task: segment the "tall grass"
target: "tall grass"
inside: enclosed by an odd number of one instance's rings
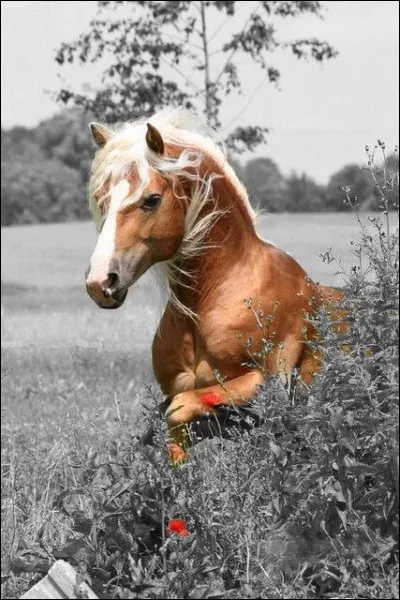
[[[75,390],[68,389],[68,379],[83,381],[82,393],[96,394],[96,389],[86,391],[84,362],[74,361],[63,375],[65,389],[60,385],[59,395],[76,407],[67,419],[49,435],[45,421],[33,429],[22,426],[4,435],[2,472],[3,516],[2,556],[4,563],[3,597],[16,597],[44,574],[53,560],[62,557],[76,566],[101,598],[395,598],[398,594],[398,285],[399,247],[398,228],[385,218],[398,193],[398,174],[377,176],[373,163],[370,169],[382,199],[382,214],[371,219],[369,228],[360,222],[360,236],[354,243],[354,267],[346,272],[344,307],[349,328],[343,336],[336,333],[328,313],[322,311],[317,320],[322,340],[318,345],[324,356],[324,365],[311,389],[289,393],[279,380],[270,379],[259,391],[251,409],[258,418],[258,428],[231,427],[230,439],[215,438],[195,445],[186,464],[171,468],[165,450],[166,427],[156,408],[161,398],[150,387],[140,393],[148,408],[140,421],[142,428],[151,423],[156,431],[155,447],[144,447],[138,438],[137,420],[115,400],[112,411],[99,406],[95,416],[82,415]],[[110,382],[109,395],[122,384],[126,368],[123,362],[118,376]],[[173,531],[172,519],[183,519],[185,535]],[[103,383],[104,364],[97,365],[99,386]],[[42,380],[32,392],[32,403],[46,382]],[[350,190],[345,190],[346,199],[357,208]],[[22,381],[15,389],[15,403],[24,386]]]

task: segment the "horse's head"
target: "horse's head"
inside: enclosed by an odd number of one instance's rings
[[[185,210],[184,194],[178,180],[168,176],[168,160],[165,156],[164,141],[157,129],[148,124],[135,131],[141,138],[130,142],[101,125],[93,123],[90,129],[99,149],[93,162],[91,182],[89,186],[91,210],[100,228],[100,233],[86,275],[87,290],[92,299],[102,308],[119,308],[124,301],[129,287],[136,281],[156,262],[170,260],[179,250],[185,231]]]

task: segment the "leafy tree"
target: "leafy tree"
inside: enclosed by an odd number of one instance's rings
[[[26,128],[21,126],[17,126],[7,130],[1,129],[1,151],[2,163],[8,160],[12,162],[24,160],[36,160],[42,158],[43,155],[35,137],[35,130]]]
[[[35,132],[35,139],[47,159],[55,158],[70,168],[80,173],[82,180],[82,184],[85,185],[88,177],[88,173],[93,154],[93,144],[88,134],[87,123],[87,118],[82,110],[73,109],[64,111],[54,117],[39,124]]]
[[[242,179],[247,188],[251,202],[255,207],[266,210],[269,212],[281,212],[287,209],[287,201],[285,193],[285,181],[280,171],[275,162],[268,158],[257,158],[249,161],[243,169]]]
[[[362,210],[382,210],[382,190],[387,198],[390,210],[398,209],[399,202],[398,185],[394,185],[393,178],[398,177],[399,157],[396,149],[391,154],[386,154],[385,143],[379,140],[373,149],[366,145],[368,165],[363,167],[356,164],[348,164],[332,175],[326,189],[327,203],[326,210],[350,210],[349,202],[345,200],[346,196]],[[376,152],[379,148],[382,155],[381,161],[376,156]]]
[[[316,183],[315,181],[304,173],[300,175],[293,173],[286,179],[286,196],[289,210],[293,212],[316,212],[324,210],[326,206],[326,194],[325,187]]]
[[[90,218],[86,205],[82,197],[82,186],[80,176],[78,172],[56,160],[2,161],[1,168],[1,196],[2,202],[1,225],[22,224],[29,224],[37,222],[45,222],[66,221],[74,219]]]
[[[24,224],[43,222],[64,221],[89,218],[89,213],[84,199],[86,182],[92,153],[92,143],[87,131],[86,118],[81,110],[74,109],[66,111],[41,123],[35,128],[16,127],[1,131],[1,146],[2,150],[1,173],[2,178],[1,187],[2,204],[1,225]]]
[[[313,59],[320,62],[335,56],[336,52],[327,42],[314,38],[279,41],[275,25],[280,18],[294,18],[307,13],[322,17],[322,3],[311,1],[264,1],[250,2],[238,30],[232,33],[233,19],[241,3],[233,1],[100,1],[98,15],[76,42],[62,44],[56,57],[57,63],[101,63],[104,67],[100,87],[92,92],[79,93],[66,88],[59,90],[58,99],[64,103],[73,102],[90,110],[100,118],[112,122],[146,116],[167,105],[180,105],[203,112],[212,125],[218,128],[221,124],[220,113],[224,96],[242,92],[237,58],[242,54],[250,58],[265,73],[264,78],[277,85],[280,79],[280,72],[271,62],[272,53],[284,49],[290,51],[299,59]],[[240,126],[228,133],[227,142],[236,151],[253,148],[259,143],[265,141],[267,130],[260,126]],[[211,27],[214,21],[222,21],[217,31]]]
[[[385,159],[376,174],[376,186],[375,190],[377,199],[374,208],[383,209],[384,205],[382,201],[383,196],[382,189],[385,197],[388,199],[388,205],[391,210],[399,209],[399,188],[398,184],[399,164],[399,158],[397,150],[386,156],[384,143],[379,140],[378,144],[385,156]],[[397,186],[396,183],[396,177],[397,179]]]
[[[350,164],[345,166],[335,173],[330,179],[327,186],[327,210],[338,211],[349,210],[349,206],[344,199],[343,189],[349,188],[353,199],[359,204],[361,208],[370,209],[376,207],[376,201],[375,186],[370,174],[367,171],[356,164]]]

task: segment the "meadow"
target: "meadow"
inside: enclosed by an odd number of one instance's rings
[[[73,413],[78,417],[105,408],[107,414],[114,405],[115,395],[129,413],[139,411],[143,386],[154,383],[151,366],[150,345],[166,299],[152,272],[146,274],[131,290],[124,306],[117,311],[100,311],[87,296],[84,284],[84,273],[96,240],[96,232],[92,223],[70,223],[3,228],[2,233],[2,283],[3,423],[6,427],[32,426],[40,423],[50,429]],[[355,261],[350,244],[358,227],[353,215],[347,213],[274,215],[260,217],[259,234],[293,255],[316,281],[340,286],[343,282],[338,272],[338,263],[325,261],[320,256],[331,250],[333,255],[342,260],[345,270]]]
[[[80,482],[70,462],[79,463],[88,478],[88,463],[95,470],[93,457],[105,449],[115,458],[115,444],[119,445],[119,467],[130,470],[132,457],[131,440],[143,430],[146,407],[150,410],[161,397],[153,377],[150,359],[150,345],[165,299],[151,273],[145,275],[130,292],[126,304],[117,311],[100,311],[86,295],[83,275],[96,239],[95,228],[90,222],[6,228],[2,230],[2,489],[3,495],[2,534],[2,562],[5,575],[2,597],[15,597],[35,581],[41,572],[38,563],[57,557],[57,548],[65,548],[71,537],[71,526],[56,497]],[[358,263],[351,244],[360,228],[352,213],[322,214],[263,215],[259,223],[259,234],[293,255],[314,279],[324,284],[343,286],[342,268],[348,272]],[[227,581],[208,581],[214,565],[205,563],[202,567],[208,578],[199,598],[235,597],[234,588],[250,597],[257,597],[257,584],[251,592],[249,577],[249,556],[241,546],[239,563],[247,566],[246,577],[224,597],[214,591],[222,585],[225,594],[229,587]],[[269,597],[298,597],[304,583],[291,567],[290,584],[278,586],[271,579]],[[161,593],[155,584],[146,597],[186,597],[177,583],[168,580]],[[151,568],[130,557],[131,578],[144,581],[150,578]],[[314,584],[307,589],[307,597],[332,597],[328,592],[336,587],[318,583],[316,593]],[[121,584],[117,597],[144,597],[140,595],[127,595],[118,567],[109,571]],[[187,555],[178,558],[168,558],[172,570],[185,571]],[[160,458],[146,457],[159,475]],[[277,537],[268,550],[269,556],[276,554]],[[77,505],[82,514],[87,510],[81,497]],[[339,579],[339,575],[333,571],[324,581]],[[390,581],[382,594],[388,594],[395,583]],[[197,452],[210,452],[211,442]],[[144,593],[138,582],[135,594]],[[162,557],[165,572],[167,557]],[[151,481],[155,473],[147,472]]]
[[[114,395],[130,410],[138,407],[141,386],[153,383],[150,359],[150,346],[165,299],[153,275],[149,272],[132,289],[124,306],[119,311],[100,311],[86,295],[83,275],[96,239],[96,232],[92,223],[72,223],[4,228],[2,232],[2,302],[3,306],[2,337],[4,378],[3,397],[4,422],[20,425],[19,419],[23,414],[25,422],[45,421],[49,413],[54,412],[62,419],[73,409],[79,414],[104,406],[112,407]],[[323,262],[319,255],[331,250],[347,267],[356,260],[351,254],[350,242],[357,228],[354,216],[347,214],[319,214],[301,215],[274,215],[260,218],[259,234],[295,256],[313,278],[327,284],[341,284],[337,263]],[[69,398],[62,404],[63,394]]]

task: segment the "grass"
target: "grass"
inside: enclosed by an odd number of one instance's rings
[[[102,406],[113,406],[114,392],[126,410],[130,410],[143,386],[154,383],[151,367],[150,346],[163,307],[163,298],[151,274],[146,274],[130,292],[124,306],[117,311],[99,311],[87,296],[84,286],[83,275],[96,239],[96,234],[92,223],[75,223],[4,228],[2,232],[2,303],[4,311],[2,323],[3,371],[3,410],[6,423],[17,422],[22,413],[33,423],[52,419],[55,412],[62,419],[72,405],[78,411],[96,411]],[[357,226],[353,217],[347,214],[273,215],[261,219],[260,233],[291,252],[308,270],[313,277],[327,283],[341,283],[335,274],[337,267],[322,261],[317,255],[333,247],[346,264],[350,262],[350,240]],[[63,393],[69,401],[62,401]]]
[[[1,263],[3,281],[27,286],[61,288],[73,286],[82,286],[84,272],[96,239],[96,233],[92,223],[74,223],[11,227],[2,229],[2,252]],[[259,217],[258,231],[263,238],[271,240],[279,247],[295,256],[308,272],[311,277],[327,284],[340,282],[335,276],[336,266],[323,264],[318,254],[333,248],[337,257],[343,257],[346,265],[352,261],[350,243],[358,231],[358,227],[354,214],[346,213],[273,214]],[[139,290],[142,285],[139,281],[134,290]],[[362,220],[367,221],[366,213]]]
[[[2,525],[2,561],[4,576],[2,597],[16,598],[45,572],[49,561],[63,555],[92,579],[93,586],[107,597],[179,598],[258,597],[332,597],[335,579],[341,581],[352,571],[344,560],[341,574],[329,568],[327,557],[332,543],[325,537],[292,536],[281,527],[294,505],[287,502],[288,497],[298,498],[287,481],[300,466],[285,467],[277,438],[268,431],[242,436],[233,447],[229,442],[200,444],[193,453],[190,466],[174,473],[163,454],[164,425],[159,423],[159,449],[148,453],[134,444],[135,435],[143,429],[147,411],[160,399],[150,366],[150,346],[163,302],[148,274],[131,291],[125,304],[119,311],[99,311],[85,294],[82,277],[96,237],[91,223],[8,228],[2,234],[3,309],[2,322],[2,367],[2,482],[3,502]],[[359,227],[351,214],[273,215],[261,220],[260,233],[294,255],[314,279],[341,286],[337,263],[321,260],[317,255],[331,249],[347,268],[357,263],[349,245]],[[371,526],[365,534],[357,533],[361,547],[359,571],[369,572],[392,548],[375,535],[368,548]],[[187,540],[165,539],[164,520],[184,515],[193,533]],[[360,583],[359,594],[363,597],[394,597],[395,578],[387,577],[387,585],[377,580],[375,587]],[[309,497],[302,496],[291,517],[292,530],[307,522]],[[333,449],[307,441],[307,445],[322,457],[326,451],[328,464]],[[329,420],[323,407],[318,414],[321,432]],[[322,398],[343,384],[331,384],[321,390]],[[324,495],[330,474],[318,493]],[[274,398],[264,402],[272,410]],[[289,416],[293,407],[284,408]],[[374,555],[373,565],[367,555]],[[338,526],[334,517],[332,529]],[[286,429],[281,438],[287,440]]]

